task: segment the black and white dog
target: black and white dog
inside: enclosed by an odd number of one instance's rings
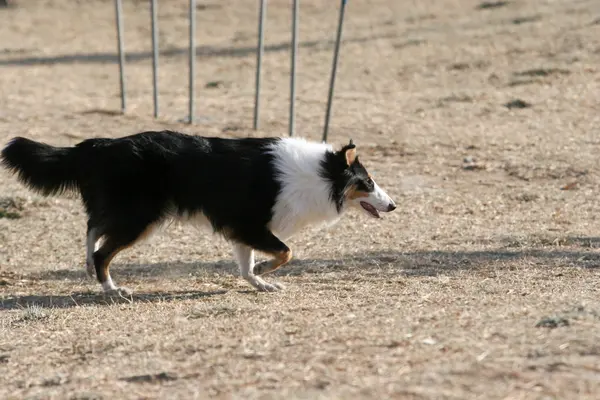
[[[388,212],[397,208],[391,198],[376,184],[358,159],[353,141],[336,152],[330,145],[293,138],[254,138],[232,139],[193,136],[169,131],[140,133],[116,139],[101,138],[85,140],[73,147],[55,147],[20,137],[12,139],[2,152],[2,164],[17,175],[21,182],[44,195],[54,195],[69,191],[80,192],[88,216],[86,270],[91,277],[94,273],[106,293],[127,293],[128,289],[116,287],[109,273],[109,263],[118,253],[149,234],[159,225],[172,219],[208,226],[231,242],[243,278],[260,291],[275,291],[282,288],[281,284],[265,282],[260,276],[275,270],[291,260],[292,252],[283,241],[309,225],[335,222],[347,208],[356,206],[377,219],[381,212]],[[273,259],[254,265],[254,250],[271,255]]]

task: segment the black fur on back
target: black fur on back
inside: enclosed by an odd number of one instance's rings
[[[21,138],[14,138],[2,152],[2,163],[15,172],[26,185],[46,195],[58,194],[67,189],[79,189],[88,215],[88,229],[97,228],[101,235],[109,235],[117,242],[125,244],[132,242],[150,225],[161,221],[171,214],[175,216],[190,215],[201,212],[209,219],[215,231],[224,233],[226,237],[248,243],[259,233],[265,230],[272,217],[272,210],[280,185],[275,178],[272,155],[264,150],[279,138],[254,138],[232,139],[198,137],[170,131],[154,132],[150,131],[115,139],[89,139],[69,148],[59,148]]]

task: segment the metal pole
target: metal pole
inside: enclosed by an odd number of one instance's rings
[[[193,124],[194,119],[195,97],[195,66],[196,56],[195,51],[196,47],[195,42],[196,20],[196,0],[190,0],[189,3],[189,74],[189,124]]]
[[[325,121],[323,136],[322,141],[325,142],[327,141],[329,125],[333,96],[335,80],[337,69],[338,58],[343,26],[345,7],[347,0],[341,0],[341,4],[340,9],[338,26],[337,33],[334,55],[333,64],[330,81],[328,98]]]
[[[157,14],[157,0],[151,0],[151,13],[152,35],[153,59],[153,92],[154,114],[154,118],[158,118],[158,92],[157,88],[158,82],[158,37]]]
[[[295,132],[295,114],[296,80],[296,59],[298,43],[297,41],[298,31],[299,0],[293,0],[293,10],[292,33],[291,65],[290,97],[289,136],[293,136]]]
[[[116,19],[118,48],[119,64],[120,93],[121,97],[121,109],[123,113],[126,111],[126,86],[124,72],[125,57],[124,52],[123,40],[122,33],[123,35],[122,16],[122,0],[115,0]]]
[[[264,24],[266,12],[266,6],[267,0],[260,0],[258,31],[257,60],[256,67],[255,90],[255,96],[254,119],[253,124],[254,130],[258,130],[259,125],[260,91],[261,83],[261,78],[262,60],[264,52]]]

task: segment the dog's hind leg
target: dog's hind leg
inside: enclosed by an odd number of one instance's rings
[[[94,252],[93,256],[96,274],[97,279],[102,286],[104,293],[107,294],[130,295],[131,291],[125,288],[120,288],[115,285],[110,275],[109,268],[110,263],[112,260],[120,251],[129,246],[121,240],[116,239],[115,237],[109,236],[100,248]]]
[[[261,278],[257,276],[253,273],[254,261],[254,250],[249,246],[239,243],[234,243],[233,247],[233,251],[239,266],[241,276],[254,287],[258,290],[272,292],[283,288],[282,286],[277,284],[271,284],[266,282]]]
[[[89,224],[88,225],[87,235],[86,242],[86,270],[89,277],[93,278],[95,271],[94,257],[93,256],[96,249],[96,245],[99,238],[99,228],[93,227]]]
[[[111,232],[105,232],[106,239],[99,249],[93,253],[93,259],[97,278],[106,294],[131,295],[132,291],[126,288],[116,286],[113,281],[110,275],[109,268],[110,263],[115,256],[121,251],[133,245],[140,238],[146,236],[151,232],[150,226],[121,228]]]

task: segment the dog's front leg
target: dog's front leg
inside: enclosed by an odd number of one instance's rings
[[[233,246],[233,251],[239,266],[241,276],[259,291],[267,291],[271,292],[283,289],[282,285],[275,283],[273,284],[266,282],[261,278],[255,275],[253,270],[254,268],[254,250],[250,247],[236,242]]]
[[[258,276],[270,273],[274,271],[285,264],[291,260],[292,256],[292,252],[288,249],[289,250],[279,252],[273,254],[274,258],[270,260],[259,263],[255,265],[253,270],[254,274]]]

